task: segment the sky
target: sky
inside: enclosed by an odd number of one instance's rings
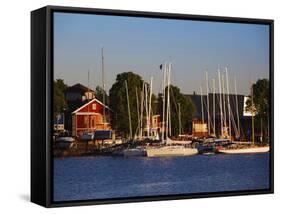
[[[199,93],[200,85],[206,93],[205,71],[208,72],[210,90],[212,85],[212,79],[215,79],[216,91],[218,86],[218,78],[217,71],[219,67],[222,71],[228,67],[230,93],[234,93],[234,79],[237,78],[237,93],[246,95],[250,94],[250,85],[258,79],[263,78],[269,78],[269,25],[263,25],[181,20],[146,18],[138,17],[110,16],[87,14],[54,12],[54,79],[64,79],[66,84],[71,85],[78,83],[88,86],[88,69],[90,73],[89,86],[94,89],[97,85],[102,85],[101,59],[101,48],[104,48],[105,85],[108,92],[119,73],[131,71],[140,75],[144,80],[149,81],[151,76],[153,77],[153,92],[157,94],[161,91],[162,74],[159,65],[166,61],[172,62],[171,84],[178,86],[182,93],[189,94],[194,92]]]

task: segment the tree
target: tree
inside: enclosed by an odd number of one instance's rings
[[[261,130],[261,120],[268,123],[269,122],[268,117],[269,119],[270,105],[270,84],[268,79],[258,79],[257,82],[253,84],[251,88],[253,90],[246,103],[246,110],[255,113],[255,127],[256,127]],[[263,124],[263,131],[267,130],[267,126]],[[253,100],[253,106],[252,103],[252,98]]]
[[[252,85],[253,95],[253,102],[256,113],[258,115],[264,118],[264,117],[268,117],[269,113],[270,105],[269,106],[270,93],[269,91],[270,87],[269,80],[267,79],[259,79],[256,83]],[[247,110],[252,110],[252,95],[250,95],[248,100],[247,101],[246,106]]]
[[[64,80],[60,79],[58,79],[54,81],[54,87],[53,85],[54,93],[53,102],[54,109],[54,113],[59,113],[63,111],[67,106],[67,104],[65,100],[65,96],[64,94],[68,86],[64,83]]]
[[[95,96],[99,101],[104,102],[103,99],[103,95],[104,91],[102,87],[101,86],[97,86],[95,90]],[[106,92],[105,93],[105,103],[103,104],[108,105],[109,103],[109,98]]]
[[[116,81],[112,86],[109,92],[110,108],[114,111],[113,126],[117,131],[125,135],[129,135],[129,120],[127,104],[127,99],[125,87],[125,81],[127,81],[129,98],[132,127],[133,135],[136,131],[138,122],[137,101],[136,91],[137,89],[139,104],[140,102],[140,96],[144,80],[138,75],[130,71],[131,72],[125,72],[117,75]]]
[[[178,135],[180,133],[179,126],[179,108],[178,104],[180,104],[180,114],[181,126],[183,133],[186,133],[192,120],[195,110],[195,106],[191,99],[186,97],[181,93],[179,88],[175,86],[171,85],[170,86],[170,103],[171,123],[171,131],[172,136]],[[163,100],[162,95],[161,93],[158,97],[158,104],[157,109],[162,118],[163,106]],[[166,86],[166,92],[165,92],[167,95],[167,88]],[[164,102],[167,102],[167,98],[166,96],[166,101]]]

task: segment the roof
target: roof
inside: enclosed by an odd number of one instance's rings
[[[107,109],[111,111],[112,113],[112,111],[109,107],[105,105],[100,101],[97,99],[95,98],[93,99],[88,102],[87,102],[83,105],[71,113],[74,114],[78,112],[86,106],[94,102],[96,102],[103,106]]]
[[[68,113],[72,113],[74,111],[87,103],[87,100],[82,101],[78,100],[73,100],[75,101],[67,102],[68,107],[67,105],[67,111]]]
[[[89,91],[90,92],[94,92],[93,90],[79,83],[76,84],[72,86],[67,88],[66,92],[76,92],[85,93]]]

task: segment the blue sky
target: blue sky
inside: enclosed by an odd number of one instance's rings
[[[148,81],[152,75],[154,79],[154,93],[160,92],[162,76],[158,66],[166,60],[174,63],[171,77],[172,83],[180,88],[183,93],[199,92],[201,83],[205,89],[205,70],[207,70],[211,81],[214,77],[217,83],[217,73],[218,65],[222,69],[228,65],[229,75],[230,91],[234,91],[234,77],[237,78],[238,94],[249,94],[250,83],[260,78],[269,78],[269,26],[265,25],[210,22],[181,20],[158,19],[144,18],[111,16],[64,13],[54,13],[54,78],[63,78],[67,84],[72,85],[79,82],[87,86],[87,73],[90,69],[90,85],[91,89],[101,84],[101,47],[104,47],[105,70],[106,80],[106,89],[108,90],[114,82],[117,74],[123,72],[132,71],[140,75]]]

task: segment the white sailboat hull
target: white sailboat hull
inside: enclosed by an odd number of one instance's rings
[[[184,141],[176,140],[172,140],[174,141],[170,144],[184,145],[186,144],[190,144],[193,142],[191,141]]]
[[[250,148],[234,149],[219,149],[218,151],[219,153],[230,154],[239,154],[256,153],[265,153],[270,151],[269,146],[265,146],[263,147],[256,147]]]
[[[198,154],[198,150],[194,148],[175,147],[173,146],[164,146],[166,147],[156,148],[151,148],[147,149],[147,157],[159,157],[176,156],[189,156]]]

